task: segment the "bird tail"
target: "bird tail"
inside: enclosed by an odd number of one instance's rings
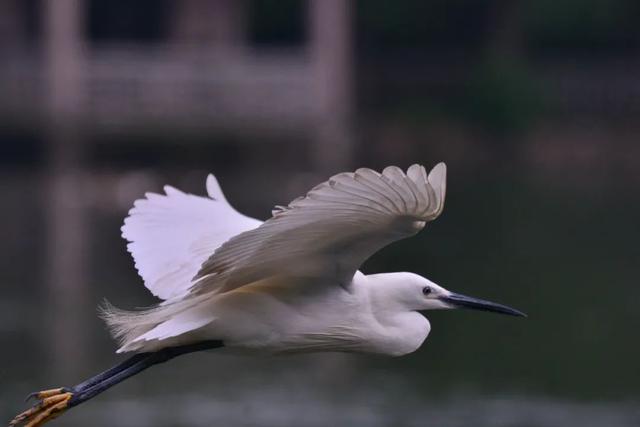
[[[180,341],[179,336],[197,329],[210,323],[214,319],[208,312],[203,313],[197,309],[198,304],[208,296],[205,295],[172,302],[167,301],[152,308],[130,311],[116,308],[106,300],[100,308],[100,316],[105,322],[113,338],[117,340],[120,346],[118,353],[134,351],[156,351],[166,346],[178,345]]]
[[[99,308],[99,316],[106,324],[109,331],[112,336],[119,344],[120,348],[124,348],[138,337],[149,331],[167,318],[160,315],[160,306],[137,310],[123,310],[112,305],[109,301],[105,300]]]

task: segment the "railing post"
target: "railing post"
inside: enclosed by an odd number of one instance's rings
[[[79,128],[78,115],[81,107],[83,86],[82,33],[84,10],[83,0],[44,0],[44,36],[47,94],[47,155],[48,167],[44,176],[44,183],[47,229],[47,258],[46,281],[48,288],[45,304],[46,317],[40,331],[51,339],[46,343],[53,367],[50,374],[57,380],[73,380],[86,362],[88,332],[86,315],[90,299],[87,286],[87,231],[83,187],[84,175],[82,167],[84,142]]]
[[[314,131],[313,157],[316,163],[316,170],[320,173],[329,173],[348,169],[352,166],[353,146],[353,136],[351,132],[351,126],[353,102],[352,77],[352,36],[351,31],[353,2],[349,0],[310,0],[309,9],[310,33],[310,52],[312,63],[313,89],[319,121]]]

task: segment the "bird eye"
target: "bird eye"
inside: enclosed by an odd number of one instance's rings
[[[422,291],[423,294],[426,295],[430,294],[432,291],[431,287],[427,286],[423,288]]]

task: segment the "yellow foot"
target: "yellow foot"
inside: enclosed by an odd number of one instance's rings
[[[73,397],[73,393],[67,391],[63,388],[58,388],[34,393],[29,397],[35,397],[40,400],[34,406],[18,415],[9,423],[9,427],[23,425],[26,427],[35,427],[40,426],[58,416],[68,408],[69,401]]]

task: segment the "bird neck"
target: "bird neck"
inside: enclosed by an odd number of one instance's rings
[[[430,322],[418,312],[410,308],[402,296],[401,287],[405,286],[409,277],[407,273],[384,273],[367,276],[370,302],[372,312],[383,332],[378,345],[381,353],[397,356],[410,353],[418,349],[427,337],[430,331]]]
[[[393,272],[391,273],[384,273],[367,275],[368,288],[371,302],[373,308],[376,312],[388,314],[408,312],[416,310],[411,306],[414,303],[413,298],[407,298],[408,292],[404,291],[410,284],[413,274],[401,272]]]

